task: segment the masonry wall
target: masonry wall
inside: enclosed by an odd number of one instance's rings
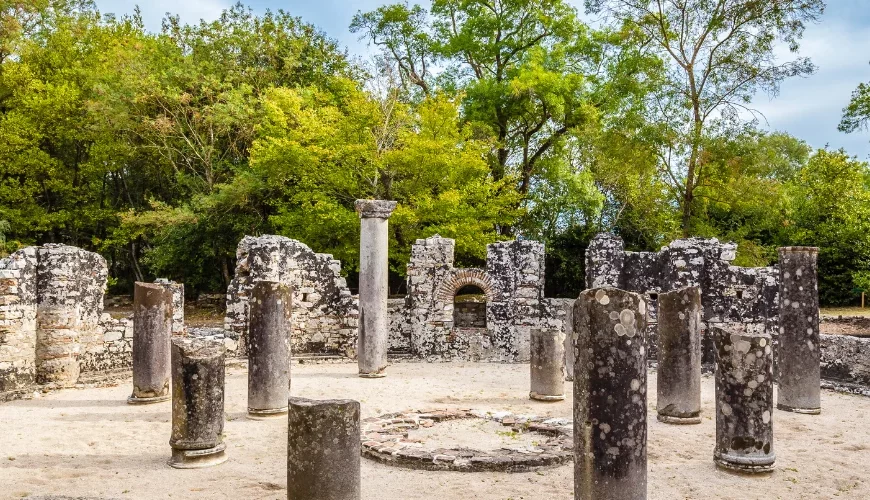
[[[258,237],[246,236],[238,245],[235,275],[228,288],[225,324],[227,335],[238,342],[238,355],[245,355],[249,312],[248,295],[255,281],[264,280],[277,281],[292,286],[292,307],[291,348],[293,353],[339,354],[354,357],[356,350],[358,319],[358,304],[347,287],[345,279],[340,275],[341,263],[330,255],[316,253],[303,243],[281,236],[266,235]]]

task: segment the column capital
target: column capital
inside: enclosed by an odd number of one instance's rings
[[[397,201],[377,200],[364,200],[360,199],[355,201],[355,208],[361,218],[375,218],[388,219],[391,215],[397,205]]]

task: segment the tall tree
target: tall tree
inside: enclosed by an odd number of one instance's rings
[[[870,83],[861,83],[853,92],[851,96],[850,103],[843,110],[843,116],[838,128],[841,131],[848,133],[855,132],[861,130],[867,130],[870,125]]]
[[[659,124],[658,153],[662,177],[670,184],[673,198],[681,206],[683,234],[691,233],[698,187],[709,173],[701,161],[703,142],[711,127],[739,129],[747,113],[754,114],[750,101],[759,90],[775,96],[782,81],[791,77],[809,75],[815,68],[809,59],[801,57],[786,61],[777,59],[776,48],[781,43],[793,53],[797,53],[806,24],[818,20],[826,6],[822,0],[586,0],[587,11],[604,14],[613,25],[638,30],[649,40],[646,48],[668,61],[668,70],[650,108],[650,121]]]

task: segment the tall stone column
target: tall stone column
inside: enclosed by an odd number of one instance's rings
[[[250,293],[250,320],[248,343],[248,417],[258,419],[286,414],[290,383],[290,326],[291,292],[288,286],[272,281],[261,281],[255,283]]]
[[[646,349],[646,304],[642,295],[613,288],[599,288],[583,291],[575,304],[574,317],[577,340],[575,344],[574,421],[575,462],[574,481],[575,498],[586,500],[625,500],[646,499],[647,490]]]
[[[318,499],[341,500],[359,500],[361,496],[361,450],[360,405],[356,400],[313,400],[291,397],[289,401],[288,420],[287,482],[288,500]]]
[[[221,464],[227,460],[225,452],[226,446],[223,441],[224,413],[225,349],[222,341],[199,338],[174,338],[172,342],[172,428],[170,443],[173,453],[168,465],[179,469],[201,468]]]
[[[149,404],[170,400],[170,344],[173,320],[172,290],[160,284],[136,282],[134,286],[134,310],[132,351],[133,391],[127,402],[131,404]]]
[[[542,401],[560,401],[565,399],[564,385],[565,379],[564,371],[565,343],[565,335],[557,329],[532,329],[530,343],[530,399]]]
[[[388,291],[388,220],[397,204],[393,201],[375,200],[356,200],[355,207],[361,219],[359,299],[359,315],[358,360],[360,377],[369,378],[383,377],[387,364],[387,354],[389,323],[387,307]]]
[[[658,341],[657,400],[657,417],[659,421],[675,424],[697,424],[701,422],[700,414],[701,406],[701,290],[695,286],[658,294]]]
[[[711,326],[717,363],[715,375],[716,399],[716,442],[714,452],[714,462],[720,467],[741,472],[760,473],[773,471],[775,459],[773,447],[773,362],[771,336],[760,329],[756,332],[743,325]]]
[[[565,381],[574,381],[574,346],[576,339],[576,335],[574,331],[574,326],[573,313],[575,301],[571,301],[566,307],[566,311],[564,323],[565,337],[564,347]]]
[[[807,414],[820,414],[820,355],[819,302],[817,283],[817,263],[818,247],[784,247],[778,249],[780,277],[779,292],[779,324],[780,328],[777,363],[778,377],[777,409]]]

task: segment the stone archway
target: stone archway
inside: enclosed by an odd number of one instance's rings
[[[487,301],[492,301],[494,292],[492,283],[488,275],[484,270],[472,268],[470,269],[459,269],[454,271],[439,287],[436,295],[438,300],[442,302],[449,303],[453,302],[454,297],[459,290],[466,286],[471,285],[478,287],[486,296]]]

